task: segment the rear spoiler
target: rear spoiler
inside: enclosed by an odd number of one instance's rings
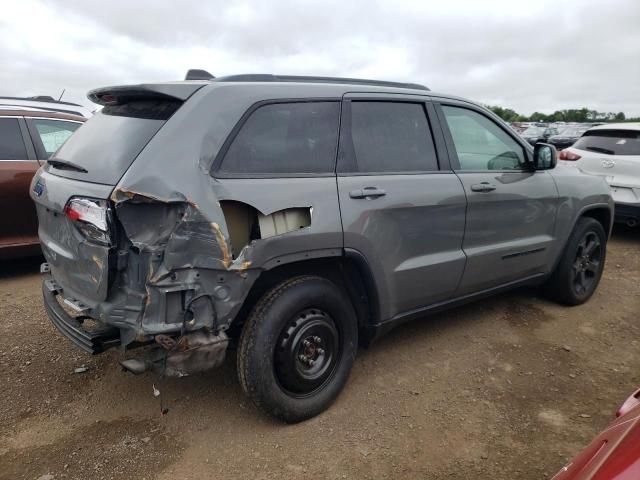
[[[88,92],[87,97],[90,101],[102,105],[112,105],[126,103],[133,100],[138,100],[151,99],[173,101],[186,101],[190,96],[209,82],[199,82],[185,83],[180,83],[146,84],[122,86],[104,87],[92,90]]]

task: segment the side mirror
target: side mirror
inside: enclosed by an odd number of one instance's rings
[[[534,147],[533,164],[535,170],[546,170],[555,168],[557,164],[557,153],[556,148],[552,145],[544,143],[536,143]]]

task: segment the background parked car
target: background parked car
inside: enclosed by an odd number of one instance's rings
[[[640,475],[640,423],[637,419],[640,415],[640,390],[636,390],[622,405],[616,413],[616,419],[583,450],[554,476],[551,480],[637,480]]]
[[[22,97],[0,97],[0,109],[23,110],[34,111],[34,110],[59,112],[74,115],[78,115],[89,119],[94,114],[92,110],[79,104],[56,100],[53,97],[41,95],[42,96]]]
[[[560,152],[559,159],[567,162],[571,162],[585,172],[605,177],[612,189],[612,194],[616,204],[615,217],[617,222],[625,223],[630,226],[637,226],[640,222],[640,123],[622,123],[618,124],[607,124],[591,128],[570,147]]]
[[[34,174],[42,162],[55,152],[58,148],[86,119],[82,116],[49,111],[33,110],[23,109],[0,109],[0,206],[3,210],[0,220],[0,260],[38,254],[40,250],[37,232],[37,223],[35,207],[29,196],[29,185]]]
[[[559,151],[574,144],[578,138],[580,138],[584,132],[591,128],[591,124],[579,124],[577,125],[569,125],[558,133],[559,134],[548,137],[547,142],[555,146]]]
[[[526,129],[520,133],[520,136],[532,145],[534,145],[539,142],[546,140],[545,136],[546,128],[539,126],[531,126]]]

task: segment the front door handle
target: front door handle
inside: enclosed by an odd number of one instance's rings
[[[482,182],[479,184],[475,184],[471,185],[471,189],[473,192],[477,192],[486,193],[496,190],[496,186],[487,182]]]
[[[365,198],[368,199],[372,199],[380,197],[386,195],[386,191],[382,189],[375,187],[366,187],[350,191],[349,194],[350,198],[357,199],[361,199]]]

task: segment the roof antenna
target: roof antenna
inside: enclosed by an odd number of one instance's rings
[[[214,76],[205,70],[199,69],[189,69],[185,77],[185,80],[210,80],[215,78]]]
[[[63,88],[63,90],[59,98],[58,97],[58,102],[60,101],[64,94],[66,90],[66,88]]]

